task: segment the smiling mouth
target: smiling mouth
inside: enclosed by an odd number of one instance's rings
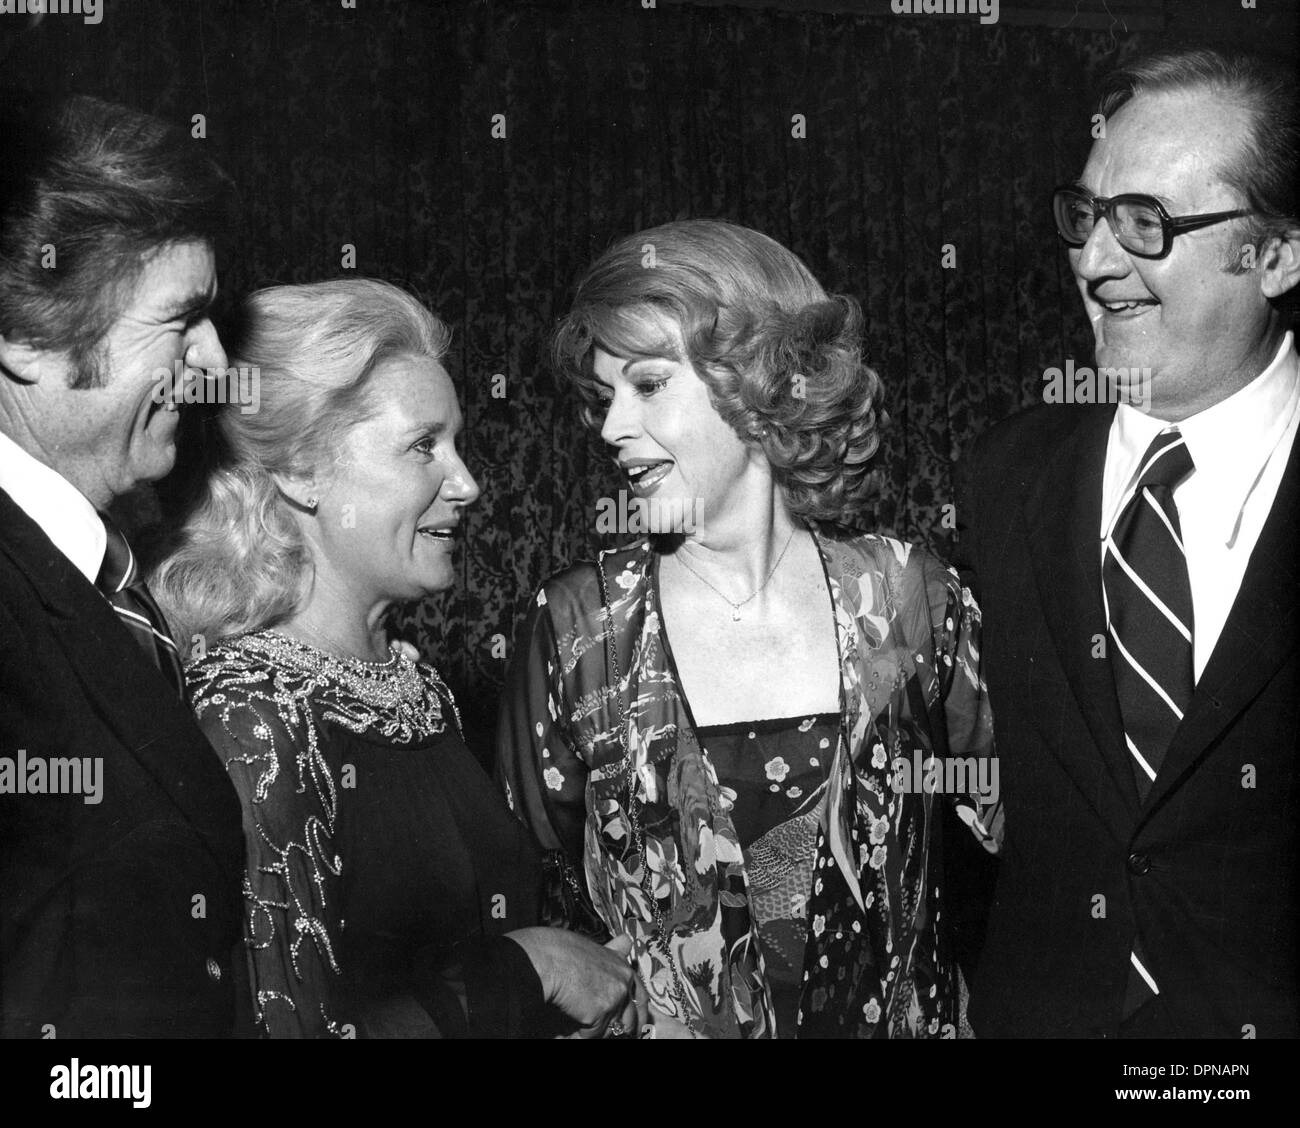
[[[1142,311],[1160,304],[1152,299],[1138,299],[1122,301],[1108,301],[1100,299],[1095,299],[1105,313],[1112,315],[1120,315]]]
[[[445,527],[421,526],[416,529],[418,534],[431,540],[444,543],[450,543],[454,540],[456,526]]]
[[[673,468],[673,464],[669,459],[628,465],[622,467],[634,492],[639,494],[651,490],[666,478]]]

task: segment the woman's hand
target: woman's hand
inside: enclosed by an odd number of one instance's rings
[[[640,1018],[634,996],[636,977],[628,959],[632,946],[631,936],[622,935],[602,947],[576,933],[557,928],[533,927],[508,933],[509,937],[524,949],[541,981],[546,1000],[581,1028],[573,1036],[584,1038],[603,1037],[609,1024],[617,1020],[627,1031],[638,1029]]]

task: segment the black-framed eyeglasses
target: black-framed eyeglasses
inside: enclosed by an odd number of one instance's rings
[[[1123,194],[1110,198],[1096,197],[1076,184],[1058,186],[1053,193],[1053,211],[1058,232],[1062,240],[1071,247],[1084,246],[1101,217],[1106,219],[1118,243],[1127,251],[1140,257],[1158,259],[1169,255],[1175,235],[1253,213],[1251,209],[1244,209],[1171,217],[1155,197],[1141,194]]]

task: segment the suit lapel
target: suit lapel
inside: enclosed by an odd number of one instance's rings
[[[33,586],[44,607],[52,633],[95,713],[206,839],[215,856],[223,865],[228,861],[231,803],[214,802],[212,786],[229,788],[217,758],[198,729],[188,709],[158,669],[151,664],[109,604],[4,491],[0,489],[0,548]]]
[[[1121,833],[1137,813],[1139,800],[1123,734],[1122,721],[1109,660],[1093,656],[1097,637],[1107,638],[1101,594],[1100,533],[1102,491],[1108,430],[1113,413],[1112,408],[1081,411],[1079,421],[1052,453],[1026,499],[1025,510],[1029,551],[1044,616],[1067,680],[1077,700],[1093,742],[1104,763],[1122,807],[1096,808],[1095,760],[1089,755],[1075,756],[1066,748],[1058,748],[1064,766],[1094,808]]]
[[[1271,510],[1252,553],[1233,607],[1196,688],[1189,708],[1174,736],[1148,798],[1147,809],[1153,810],[1257,694],[1296,647],[1300,621],[1297,606],[1300,572],[1297,565],[1297,507],[1300,503],[1300,440],[1294,443]]]

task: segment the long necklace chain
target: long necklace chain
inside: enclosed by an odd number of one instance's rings
[[[684,548],[679,550],[674,557],[693,575],[727,603],[732,609],[732,621],[740,621],[740,609],[757,597],[768,585],[782,562],[792,542],[796,528],[792,528],[784,547],[763,582],[747,597],[738,603],[732,600],[703,576],[685,560]]]
[[[614,698],[619,716],[624,750],[627,761],[628,813],[634,849],[638,856],[642,875],[640,886],[646,901],[650,906],[656,930],[651,939],[660,949],[672,975],[672,994],[684,1022],[693,1037],[697,1034],[675,958],[667,939],[669,930],[651,883],[645,840],[640,815],[640,801],[637,794],[638,777],[635,754],[632,747],[630,721],[623,701],[621,668],[613,635],[613,614],[602,564],[598,559],[597,566],[606,618],[604,635],[607,652],[614,674]]]

